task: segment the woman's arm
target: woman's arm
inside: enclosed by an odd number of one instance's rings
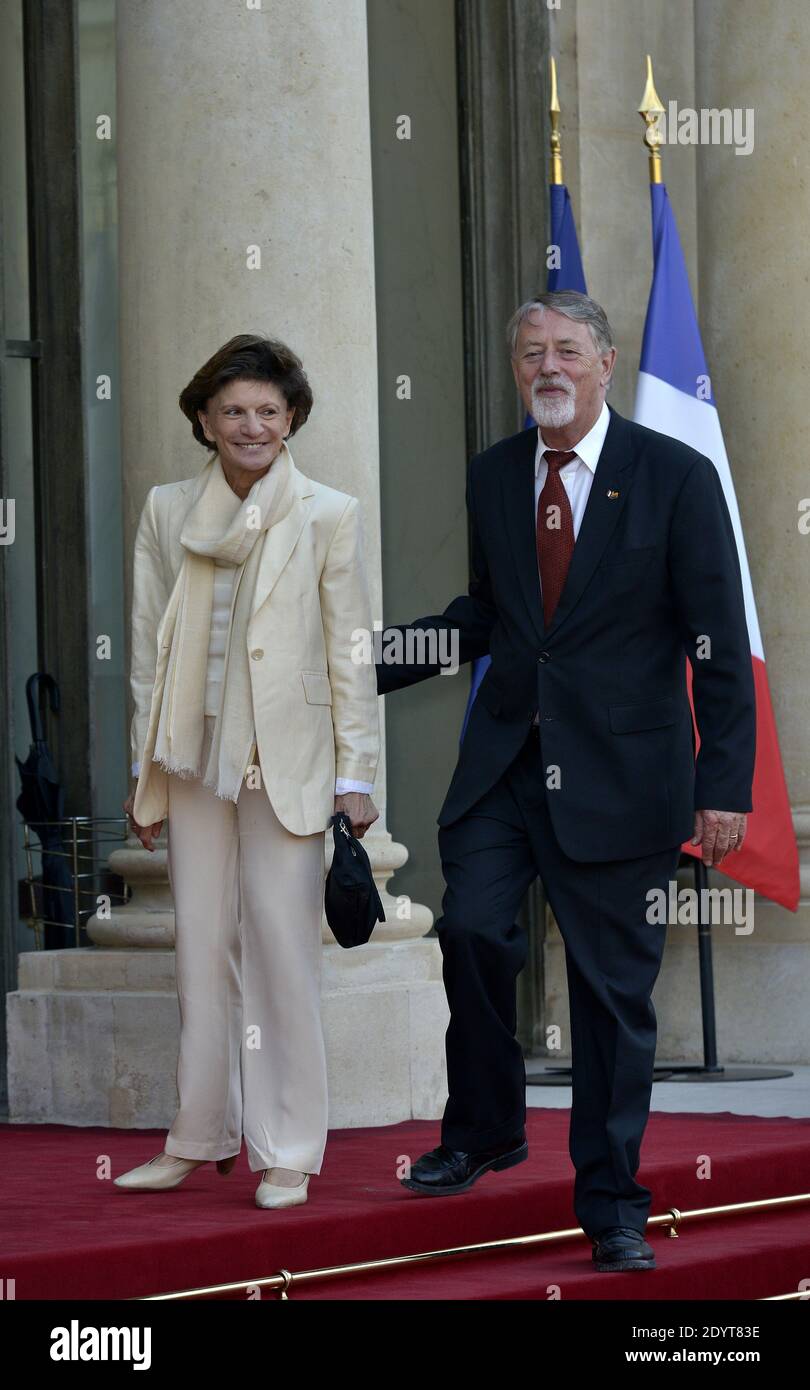
[[[130,678],[134,707],[130,736],[133,778],[138,776],[147,733],[157,664],[157,631],[166,606],[167,594],[154,514],[155,486],[148,493],[141,515],[134,545]],[[163,820],[148,826],[139,826],[133,818],[134,786],[122,807],[129,818],[133,831],[146,850],[155,853],[154,839],[161,833]]]
[[[149,491],[141,515],[134,543],[130,683],[134,707],[130,736],[133,775],[137,777],[147,733],[157,664],[157,630],[166,607],[168,598],[154,512],[155,485]]]

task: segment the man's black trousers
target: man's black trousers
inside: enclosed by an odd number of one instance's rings
[[[651,993],[661,965],[667,926],[647,922],[649,889],[666,889],[676,872],[681,846],[637,859],[597,863],[574,862],[562,852],[552,829],[547,800],[557,793],[547,788],[537,733],[532,729],[518,756],[500,779],[463,817],[438,831],[446,889],[436,927],[443,956],[443,976],[451,1014],[446,1039],[449,1097],[442,1122],[441,1141],[453,1149],[476,1152],[522,1133],[525,1125],[525,1066],[516,1033],[516,979],[527,958],[527,934],[514,921],[527,889],[539,874],[564,941],[571,1019],[572,1097],[569,1149],[575,1169],[574,1208],[578,1222],[590,1237],[613,1224],[644,1230],[650,1209],[651,1191],[636,1181],[641,1141],[649,1114],[657,1029]]]

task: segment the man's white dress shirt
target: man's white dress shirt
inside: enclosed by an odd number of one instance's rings
[[[595,423],[585,436],[573,447],[576,454],[559,472],[568,497],[571,508],[575,541],[578,535],[595,471],[609,425],[610,415],[607,403],[603,402],[602,409]],[[543,441],[540,427],[538,427],[538,441],[535,459],[535,520],[540,496],[548,474],[548,465],[544,455],[546,449],[551,447]]]

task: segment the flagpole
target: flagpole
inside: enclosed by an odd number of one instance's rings
[[[725,1069],[718,1064],[711,928],[711,915],[708,898],[704,890],[708,890],[708,874],[703,859],[682,854],[679,865],[692,858],[698,907],[698,952],[704,1060],[702,1064],[685,1065],[674,1069],[692,1079],[698,1074],[701,1078],[715,1079],[725,1074]],[[661,143],[660,117],[665,111],[655,87],[651,56],[647,54],[646,84],[638,110],[645,124],[643,142],[648,153],[649,180],[651,185],[661,185],[663,181],[660,147]]]
[[[645,123],[645,132],[642,140],[648,152],[649,174],[651,184],[663,183],[660,151],[661,135],[659,124],[660,117],[665,111],[655,88],[651,57],[648,53],[646,57],[647,69],[646,86],[638,110]]]
[[[572,290],[586,294],[586,286],[570,199],[564,177],[560,126],[561,112],[557,79],[556,61],[552,55],[549,60],[550,82],[550,99],[548,109],[550,129],[549,140],[549,208],[551,243],[557,259],[555,264],[548,263],[547,290]],[[532,420],[527,416],[526,424],[529,428]]]
[[[653,283],[642,349],[640,379],[647,373],[649,386],[656,380],[665,393],[657,397],[659,409],[667,391],[679,389],[673,361],[665,362],[667,351],[662,359],[660,337],[664,327],[674,334],[674,353],[681,356],[681,366],[689,362],[689,383],[709,377],[688,281],[686,266],[662,174],[661,159],[663,105],[655,88],[651,59],[648,54],[645,91],[638,109],[645,125],[644,144],[648,154],[654,249]],[[669,1080],[677,1081],[694,1080],[706,1082],[777,1078],[792,1075],[789,1070],[761,1067],[718,1065],[711,932],[707,868],[702,861],[702,851],[688,844],[682,847],[679,868],[692,860],[698,906],[698,944],[704,1060],[703,1064],[673,1065]],[[716,468],[731,514],[738,513],[715,406],[704,402],[700,408],[712,416],[705,415],[697,433],[686,439],[694,445],[704,431],[708,454]],[[761,667],[761,690],[757,694],[758,736],[762,703],[770,710],[769,694],[764,679],[764,657],[752,594],[746,616],[754,661],[753,634]],[[790,819],[785,785],[773,792],[773,777],[764,796]],[[673,319],[673,296],[682,300],[685,330],[678,329]],[[641,409],[637,398],[636,419],[657,429],[657,417]],[[779,773],[782,769],[774,734],[763,717],[762,724],[766,737],[772,737]],[[719,871],[746,883],[746,879],[724,862]],[[740,534],[740,560],[748,572],[744,548]],[[798,865],[796,861],[796,893],[798,897]],[[687,684],[690,670],[685,661]],[[689,690],[690,708],[694,704]]]
[[[556,67],[555,59],[552,55],[550,59],[551,79],[551,97],[549,109],[550,123],[550,185],[562,185],[564,181],[559,128],[560,106],[558,97]]]

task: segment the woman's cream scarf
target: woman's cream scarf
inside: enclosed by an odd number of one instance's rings
[[[287,515],[294,499],[292,457],[285,443],[269,468],[242,502],[228,485],[218,453],[204,467],[208,475],[201,493],[185,519],[179,539],[186,552],[163,629],[162,645],[171,644],[153,759],[180,778],[198,777],[220,797],[237,801],[255,735],[247,642],[247,631],[261,554],[268,529]],[[221,701],[205,769],[200,767],[203,740],[205,692],[216,557],[235,566],[234,587],[225,654]]]

